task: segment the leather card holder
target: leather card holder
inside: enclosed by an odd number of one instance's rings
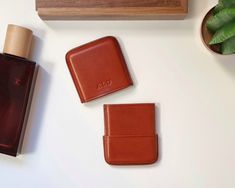
[[[66,55],[66,61],[74,83],[80,97],[81,102],[84,103],[98,98],[109,94],[133,85],[133,83],[130,75],[123,55],[119,44],[116,38],[109,36],[110,37],[105,37],[73,49],[69,51]]]
[[[157,145],[158,139],[155,128],[155,104],[151,103],[147,103],[143,104],[113,104],[104,105],[105,132],[105,134],[103,137],[104,153],[105,159],[108,164],[117,165],[132,165],[151,164],[157,161],[158,155],[158,149]]]

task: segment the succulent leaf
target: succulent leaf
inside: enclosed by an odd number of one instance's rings
[[[222,26],[227,24],[233,20],[235,19],[235,8],[226,8],[222,10],[216,14],[207,21],[207,26],[210,31],[214,32],[221,28]]]
[[[234,36],[235,36],[235,20],[231,22],[220,28],[214,35],[212,39],[209,44],[211,45],[216,44],[217,44],[221,43],[230,38]]]
[[[235,53],[235,37],[231,37],[233,38],[230,38],[224,42],[222,44],[222,53],[226,55]]]

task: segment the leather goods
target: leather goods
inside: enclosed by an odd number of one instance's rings
[[[125,88],[129,86],[133,85],[133,83],[130,75],[124,58],[120,47],[118,42],[116,38],[109,36],[110,37],[105,37],[81,46],[73,49],[66,54],[66,61],[71,74],[73,80],[79,95],[82,103],[87,102],[106,95],[117,91]]]
[[[151,103],[146,103],[144,104],[108,104],[104,105],[105,134],[103,137],[104,149],[104,153],[105,159],[108,164],[117,165],[130,165],[151,164],[157,161],[158,156],[157,141],[157,135],[155,132],[155,104]]]

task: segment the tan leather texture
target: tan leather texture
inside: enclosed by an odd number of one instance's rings
[[[110,37],[105,37],[73,49],[66,54],[66,61],[75,85],[79,95],[82,103],[87,102],[114,92],[125,88],[129,86],[133,85],[133,83],[126,64],[125,60],[118,42],[116,38],[109,36]]]
[[[151,164],[157,161],[158,155],[158,150],[157,137],[155,125],[156,118],[155,117],[155,104],[151,103],[147,103],[143,104],[108,104],[104,105],[105,134],[103,138],[104,146],[104,154],[106,162],[113,165],[130,165]]]

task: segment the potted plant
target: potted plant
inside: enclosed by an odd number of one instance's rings
[[[201,29],[202,37],[204,43],[206,47],[207,47],[214,52],[220,54],[226,55],[231,54],[235,54],[235,0],[219,0],[218,4],[209,11],[206,15],[203,20]]]

